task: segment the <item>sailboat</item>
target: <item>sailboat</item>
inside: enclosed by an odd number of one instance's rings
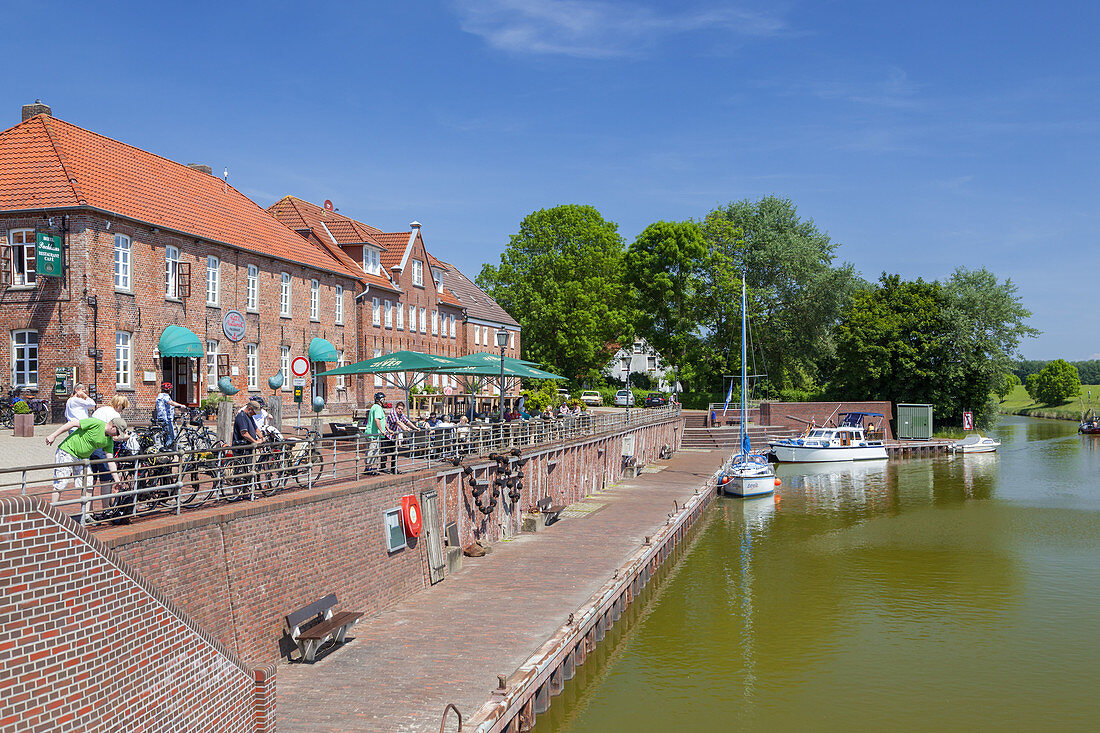
[[[752,497],[765,496],[774,492],[774,487],[778,483],[773,469],[766,456],[752,453],[751,443],[746,430],[747,418],[747,302],[745,279],[743,274],[742,281],[741,367],[740,420],[740,438],[737,453],[726,462],[717,474],[718,486],[723,493],[738,497]]]

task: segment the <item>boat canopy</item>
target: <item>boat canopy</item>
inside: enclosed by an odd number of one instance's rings
[[[840,425],[843,427],[858,427],[862,426],[863,419],[867,417],[878,417],[885,418],[884,414],[880,413],[860,412],[843,413],[843,420]]]

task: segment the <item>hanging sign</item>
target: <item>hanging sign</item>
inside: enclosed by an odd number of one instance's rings
[[[60,236],[43,233],[38,233],[36,237],[36,271],[38,276],[53,277],[62,277],[62,245]]]
[[[304,386],[295,386],[293,389],[293,401],[300,404],[303,399]]]
[[[246,322],[242,312],[235,310],[230,310],[223,316],[223,331],[227,338],[234,342],[239,342],[244,338],[246,331]]]
[[[452,395],[454,391],[452,387],[448,386],[447,386],[443,388],[443,394],[446,396],[450,396]]]
[[[304,357],[298,356],[293,359],[291,363],[291,369],[293,376],[302,377],[309,373],[310,367],[308,359]]]
[[[963,430],[973,430],[974,428],[973,413],[970,411],[963,411]]]

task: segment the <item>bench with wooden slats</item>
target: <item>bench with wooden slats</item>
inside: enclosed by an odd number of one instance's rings
[[[290,637],[296,644],[302,660],[308,663],[313,662],[320,647],[331,639],[336,645],[344,643],[348,629],[362,616],[363,612],[342,611],[334,614],[333,609],[337,604],[337,597],[333,593],[285,616],[287,629]]]
[[[536,506],[540,513],[544,515],[546,525],[550,525],[559,519],[561,512],[567,507],[564,504],[554,505],[551,497],[547,496],[537,501]]]

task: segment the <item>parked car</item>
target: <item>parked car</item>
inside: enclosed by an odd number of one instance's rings
[[[615,406],[622,407],[634,406],[634,402],[635,402],[633,393],[629,390],[624,389],[616,392],[615,397]]]
[[[592,406],[602,406],[602,397],[598,391],[592,390],[586,390],[581,392],[580,399],[585,405]]]
[[[651,392],[646,397],[644,401],[644,407],[657,407],[666,406],[668,403],[668,399],[666,395],[658,392]]]
[[[562,397],[564,400],[568,401],[570,398],[570,394],[568,390],[563,389],[559,388],[557,391],[558,396]]]

